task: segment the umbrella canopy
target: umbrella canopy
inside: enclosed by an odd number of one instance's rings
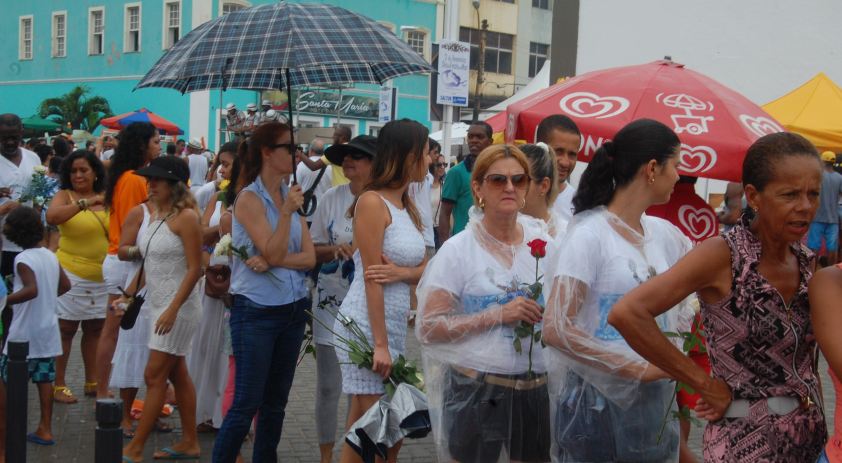
[[[61,132],[62,128],[61,124],[47,119],[42,118],[37,115],[33,115],[29,117],[21,120],[25,131],[36,133],[50,132],[55,133]]]
[[[145,108],[127,113],[107,118],[101,120],[100,124],[108,128],[119,130],[135,122],[148,122],[152,124],[162,133],[170,135],[179,135],[185,133],[180,128],[173,123],[151,112]]]
[[[217,88],[262,89],[283,89],[292,86],[315,86],[336,87],[358,83],[380,83],[399,76],[434,71],[428,63],[392,32],[373,20],[339,7],[324,4],[280,2],[241,9],[200,25],[175,44],[154,66],[138,84],[136,88],[165,87],[187,92]]]
[[[763,109],[780,121],[785,128],[791,131],[802,135],[812,142],[821,151],[830,150],[836,152],[842,152],[842,89],[823,73],[819,73],[814,78],[783,96],[763,106]]]
[[[710,78],[669,60],[661,60],[646,64],[606,69],[583,74],[552,86],[507,107],[506,140],[522,139],[533,141],[538,124],[544,117],[554,114],[565,114],[575,121],[583,135],[578,159],[587,162],[601,144],[612,138],[617,131],[631,121],[642,118],[655,119],[672,128],[681,140],[679,171],[685,175],[733,181],[739,181],[746,150],[759,137],[784,130],[772,117],[745,97]]]

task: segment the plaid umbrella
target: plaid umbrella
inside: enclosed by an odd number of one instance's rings
[[[293,86],[314,86],[335,87],[357,83],[382,83],[386,80],[404,75],[432,72],[433,68],[418,54],[392,32],[373,20],[339,7],[323,4],[301,4],[281,2],[239,10],[200,25],[175,44],[153,67],[138,84],[136,88],[153,87],[173,88],[183,93],[217,88],[262,89],[288,89]]]

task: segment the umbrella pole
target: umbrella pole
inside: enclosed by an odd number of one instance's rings
[[[289,68],[285,68],[285,73],[288,98],[288,114],[290,129],[291,144],[295,146],[295,131],[294,126],[292,105],[291,78]],[[293,149],[291,153],[293,160],[293,185],[298,184],[295,166],[295,162],[297,153]]]

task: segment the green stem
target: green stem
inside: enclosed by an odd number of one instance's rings
[[[676,383],[676,387],[674,388],[672,396],[666,407],[666,412],[664,415],[661,427],[658,436],[656,444],[660,444],[661,440],[663,436],[671,408],[673,403],[675,403],[677,392],[678,385]]]

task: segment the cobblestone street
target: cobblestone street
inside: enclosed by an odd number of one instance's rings
[[[79,397],[79,403],[73,405],[55,404],[53,425],[57,445],[50,447],[28,444],[28,461],[42,463],[61,461],[66,462],[89,463],[94,461],[94,432],[96,425],[94,414],[94,399]],[[317,463],[319,459],[313,411],[314,405],[315,363],[311,357],[307,357],[298,369],[287,409],[284,431],[278,451],[279,461],[286,463]],[[429,435],[426,439],[406,440],[399,457],[401,462],[435,462],[432,439]],[[81,396],[83,380],[81,357],[77,341],[74,346],[67,374],[69,385],[77,396]],[[172,434],[154,434],[146,446],[145,461],[152,461],[152,452],[175,441],[179,428]],[[38,406],[35,387],[29,387],[29,432],[37,428]],[[833,391],[827,372],[827,366],[822,358],[820,366],[827,405],[834,403]],[[210,463],[214,434],[200,434],[203,456],[200,461]],[[701,428],[694,428],[691,435],[691,448],[701,457]],[[410,359],[420,362],[418,344],[411,334],[407,344]],[[340,424],[344,421],[346,402],[340,400]],[[250,461],[250,447],[247,442],[243,448],[246,461]],[[173,426],[178,427],[177,411],[169,420]],[[828,416],[828,426],[832,428],[832,417]],[[338,461],[338,444],[334,460]]]

